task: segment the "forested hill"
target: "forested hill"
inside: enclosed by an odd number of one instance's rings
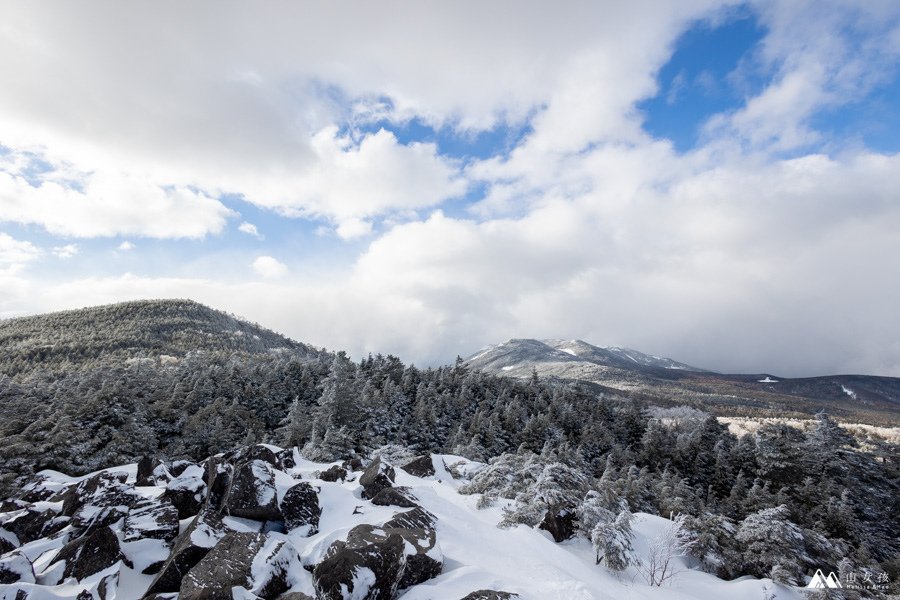
[[[108,364],[117,360],[140,359],[165,360],[169,357],[180,358],[195,351],[260,354],[277,351],[307,354],[312,351],[309,347],[272,331],[190,300],[145,300],[10,319],[0,321],[0,373],[13,377],[24,376],[36,371],[48,372],[76,369],[100,363]]]

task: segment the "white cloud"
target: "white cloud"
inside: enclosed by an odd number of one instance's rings
[[[255,272],[261,276],[268,279],[275,279],[284,276],[289,271],[285,264],[270,256],[259,256],[253,261],[252,266]]]
[[[120,251],[127,252],[132,250],[136,247],[135,246],[132,242],[126,240],[119,244],[117,248]]]
[[[369,235],[372,231],[372,223],[361,219],[351,218],[340,222],[336,230],[337,235],[341,238],[347,240],[353,239]]]
[[[72,258],[80,252],[80,247],[76,244],[65,244],[67,245],[52,247],[53,254],[59,258],[64,259]]]
[[[35,246],[30,242],[22,240],[18,240],[3,232],[0,232],[0,275],[9,275],[17,273],[27,264],[38,258],[41,253],[40,249]]]
[[[254,224],[247,222],[242,222],[238,227],[239,231],[257,238],[259,239],[263,239],[263,236],[259,232],[257,228]]]

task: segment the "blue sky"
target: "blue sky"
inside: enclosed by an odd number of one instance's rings
[[[0,53],[18,58],[0,69],[0,243],[0,316],[10,316],[141,297],[190,297],[239,314],[316,345],[364,352],[392,352],[420,364],[437,364],[511,337],[583,338],[593,343],[628,346],[712,369],[800,374],[850,371],[900,375],[900,324],[891,300],[900,294],[900,267],[885,259],[900,252],[900,102],[900,8],[894,3],[817,2],[679,3],[643,0],[614,8],[604,3],[517,3],[492,10],[467,1],[449,6],[399,6],[388,23],[375,7],[359,3],[350,16],[329,6],[196,5],[184,13],[147,5],[128,18],[98,3],[3,7]],[[216,27],[207,18],[213,8],[221,16]]]

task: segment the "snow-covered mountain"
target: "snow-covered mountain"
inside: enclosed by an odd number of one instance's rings
[[[659,369],[671,369],[700,372],[705,370],[666,358],[650,355],[631,349],[612,346],[608,347],[599,347],[580,340],[547,339],[543,340],[527,339],[512,339],[500,344],[489,346],[481,350],[467,360],[472,367],[488,370],[512,371],[524,366],[530,369],[539,365],[547,373],[547,364],[563,363],[562,370],[580,363],[587,363],[604,367],[628,370]]]
[[[492,373],[526,380],[535,372],[542,378],[587,383],[619,393],[634,394],[661,406],[688,405],[723,416],[810,416],[820,410],[864,423],[894,426],[900,414],[900,379],[860,375],[833,375],[805,378],[789,378],[771,374],[720,374],[673,360],[619,347],[599,347],[580,340],[537,339],[513,339],[481,349],[465,361],[470,367]]]
[[[676,574],[662,586],[650,586],[636,566],[617,573],[597,564],[590,541],[576,536],[557,544],[548,532],[523,525],[503,529],[496,527],[513,500],[479,510],[479,495],[461,495],[457,488],[485,465],[458,456],[428,455],[393,467],[385,459],[318,464],[303,459],[297,451],[257,445],[197,464],[148,460],[76,478],[50,471],[43,472],[15,498],[0,505],[0,599],[7,600],[178,598],[182,599],[387,600],[400,597],[406,600],[591,600],[627,598],[680,598],[757,600],[777,592],[778,599],[803,598],[798,589],[748,577],[728,582],[692,568],[692,560],[675,556]],[[632,563],[646,563],[650,549],[673,524],[664,518],[638,512],[633,518]]]

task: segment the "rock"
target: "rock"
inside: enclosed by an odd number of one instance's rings
[[[0,531],[0,556],[14,550],[17,546],[11,541],[2,535],[2,531]]]
[[[26,505],[26,507],[7,514],[0,523],[0,527],[14,536],[18,540],[17,544],[8,539],[6,541],[16,547],[56,533],[68,524],[69,518],[60,518],[51,511],[42,511],[31,505]]]
[[[101,472],[70,487],[62,496],[63,503],[60,515],[72,517],[82,523],[91,521],[98,508],[111,508],[116,507],[120,513],[127,513],[128,508],[141,498],[126,481],[127,475],[123,473],[111,473]]]
[[[230,464],[219,458],[215,457],[210,457],[207,461],[204,479],[208,487],[208,491],[206,501],[204,507],[208,510],[220,512],[224,509],[224,502],[233,478],[234,469]]]
[[[260,459],[255,459],[236,468],[235,474],[225,500],[225,510],[229,515],[262,521],[271,520],[281,520],[282,516],[278,508],[277,497],[274,481],[274,471],[272,465]]]
[[[276,467],[280,470],[284,471],[295,468],[296,464],[294,456],[294,448],[288,448],[282,450],[276,454],[277,462]]]
[[[177,537],[179,530],[179,512],[167,499],[144,499],[132,506],[125,520],[123,540],[127,542],[147,538],[163,540],[169,542],[173,541]]]
[[[345,588],[358,598],[392,598],[397,590],[421,583],[440,574],[443,567],[443,556],[437,543],[433,517],[421,508],[417,508],[404,518],[391,519],[381,527],[365,524],[354,527],[349,533],[346,542],[340,541],[334,543],[325,554],[324,558],[313,570],[314,584],[321,598],[342,598],[340,590]],[[360,569],[369,569],[373,577],[358,577]],[[366,589],[354,590],[353,585],[367,585]]]
[[[199,594],[211,593],[218,594],[231,591],[234,587],[241,587],[255,595],[265,599],[275,598],[288,589],[288,576],[290,569],[299,568],[299,555],[288,541],[268,537],[262,534],[242,532],[232,532],[225,535],[221,540],[183,579],[180,590],[180,598],[197,598],[218,597]]]
[[[361,458],[357,456],[351,458],[346,460],[342,463],[342,467],[349,472],[362,470],[364,466]]]
[[[301,482],[288,489],[283,498],[279,508],[284,520],[286,530],[291,531],[303,526],[308,526],[306,536],[312,535],[318,532],[318,526],[321,509],[318,502],[318,496],[309,483]]]
[[[99,508],[92,506],[86,506],[76,513],[75,517],[71,518],[71,524],[84,535],[89,535],[94,531],[101,528],[115,526],[125,519],[129,509],[123,506],[116,506]]]
[[[409,493],[407,488],[392,488],[385,488],[378,492],[371,500],[373,504],[383,506],[396,506],[406,508],[413,508],[418,506]]]
[[[216,513],[202,512],[196,516],[191,524],[176,540],[172,551],[148,589],[146,593],[151,594],[171,592],[178,592],[183,578],[194,566],[202,560],[225,534],[225,529],[220,517]]]
[[[53,498],[65,491],[65,485],[61,483],[53,481],[45,475],[38,474],[30,481],[22,487],[22,491],[18,499],[25,502],[30,503],[45,501],[52,501]]]
[[[154,457],[145,456],[141,458],[137,465],[137,469],[136,486],[147,486],[166,485],[173,477],[159,459]]]
[[[315,600],[315,599],[301,592],[289,592],[278,596],[277,600]]]
[[[25,583],[35,583],[36,581],[33,566],[30,560],[22,552],[13,552],[0,558],[0,584]]]
[[[503,591],[499,591],[483,589],[483,590],[474,591],[459,600],[514,600],[521,597],[518,595]]]
[[[181,475],[187,468],[195,464],[193,462],[185,460],[177,460],[172,462],[170,467],[168,469],[172,477],[177,477]]]
[[[178,519],[185,519],[196,515],[200,510],[207,492],[207,486],[204,481],[205,469],[197,465],[191,464],[183,472],[168,483],[162,497],[171,502],[178,512]]]
[[[237,466],[243,463],[251,462],[255,460],[261,460],[269,464],[274,467],[278,467],[278,459],[275,453],[266,446],[257,444],[241,448],[223,455],[223,460]]]
[[[319,474],[319,478],[324,481],[333,482],[340,480],[346,480],[348,474],[347,470],[337,465],[333,465],[333,466],[324,471]]]
[[[435,476],[435,471],[431,455],[428,455],[416,458],[409,462],[401,468],[411,475],[419,477]]]
[[[363,497],[369,499],[373,498],[377,493],[386,488],[392,487],[395,479],[395,472],[392,466],[385,462],[379,457],[374,460],[360,477],[359,482],[363,487]]]
[[[385,528],[410,529],[434,529],[436,518],[430,512],[420,507],[411,510],[395,514],[391,519],[381,526]]]
[[[576,532],[575,520],[576,514],[573,509],[559,507],[548,510],[538,527],[549,532],[557,543],[561,542],[574,536]]]
[[[63,578],[72,577],[79,580],[99,572],[113,565],[121,559],[121,554],[117,537],[113,530],[107,526],[97,529],[90,534],[77,539],[65,545],[56,555],[53,559],[54,564],[65,560],[65,567],[63,571]]]
[[[394,598],[405,566],[403,538],[398,535],[390,535],[369,525],[359,525],[350,531],[347,542],[336,541],[326,553],[325,558],[314,567],[313,581],[318,600],[343,600],[348,597],[370,600]]]

